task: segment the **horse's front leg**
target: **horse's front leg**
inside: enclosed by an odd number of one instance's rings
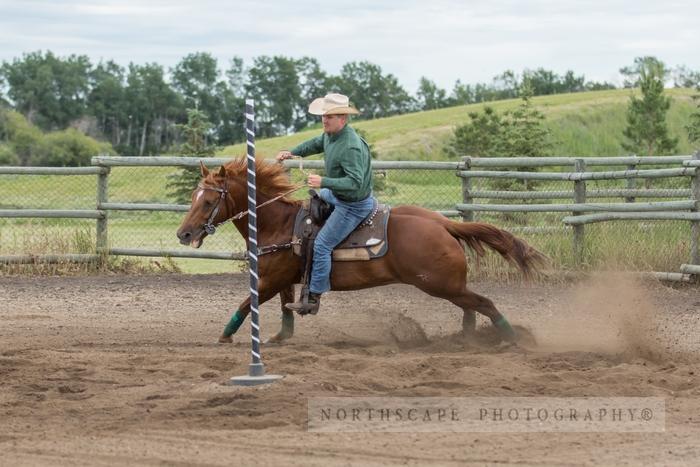
[[[232,316],[229,322],[226,326],[222,334],[218,339],[218,343],[232,343],[232,337],[243,323],[250,312],[250,303],[251,299],[249,295],[239,306]]]
[[[251,307],[250,305],[251,299],[249,295],[239,306],[232,316],[218,340],[219,343],[232,343],[232,337],[238,330],[243,323],[250,312]],[[267,301],[275,295],[276,291],[268,289],[259,290],[259,305],[261,305]]]
[[[285,304],[294,301],[294,285],[290,285],[280,291],[279,296],[280,296],[282,316],[282,327],[280,331],[265,342],[266,343],[279,343],[292,337],[294,333],[294,313],[285,307]]]

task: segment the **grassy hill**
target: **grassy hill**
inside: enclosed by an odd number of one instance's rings
[[[639,94],[639,90],[613,90],[534,97],[533,102],[544,113],[554,141],[554,153],[564,156],[618,156],[626,154],[621,145],[623,137],[622,132],[626,125],[626,111],[630,96],[633,92]],[[454,128],[469,121],[468,113],[481,110],[484,105],[489,105],[499,111],[515,108],[519,102],[519,98],[482,104],[476,104],[408,114],[375,120],[354,122],[353,126],[365,130],[380,158],[386,160],[447,160],[443,149]],[[672,98],[672,105],[668,115],[668,124],[672,135],[679,137],[679,153],[689,154],[695,149],[689,144],[684,127],[696,106],[692,98],[697,92],[690,89],[669,89],[665,93]],[[278,150],[292,147],[302,141],[320,133],[320,128],[314,128],[291,135],[257,140],[256,145],[258,154],[265,157],[273,157]],[[227,147],[220,151],[220,155],[243,155],[245,151],[244,143]]]

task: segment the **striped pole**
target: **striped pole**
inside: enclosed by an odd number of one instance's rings
[[[263,376],[265,372],[261,357],[260,348],[259,306],[258,283],[258,269],[257,220],[256,205],[256,177],[255,158],[254,99],[246,99],[245,108],[247,151],[248,213],[249,249],[248,248],[250,276],[250,292],[252,352],[252,362],[249,368],[249,376]]]
[[[258,267],[257,225],[256,200],[256,171],[255,148],[254,109],[254,100],[246,98],[245,107],[245,114],[246,122],[245,126],[247,143],[247,183],[249,246],[248,251],[250,275],[250,295],[252,352],[252,361],[249,367],[249,376],[238,376],[230,378],[230,384],[248,386],[271,383],[281,379],[282,375],[266,375],[264,366],[262,362],[260,346],[259,305],[258,282],[259,282]]]

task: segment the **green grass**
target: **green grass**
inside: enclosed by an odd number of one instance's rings
[[[533,102],[545,115],[554,140],[554,154],[565,156],[616,156],[627,155],[621,146],[622,132],[626,124],[625,115],[630,96],[639,90],[613,90],[534,97]],[[373,120],[352,122],[353,126],[364,130],[382,160],[446,160],[444,147],[454,128],[469,121],[468,113],[481,110],[487,104],[499,111],[513,109],[520,103],[519,98],[482,104],[476,104],[408,114]],[[669,127],[672,135],[680,138],[679,153],[690,154],[693,149],[688,142],[684,126],[688,120],[688,116],[696,106],[692,99],[696,91],[688,89],[670,89],[665,92],[673,99],[668,118]],[[291,135],[258,140],[255,145],[257,153],[265,157],[273,157],[280,149],[288,149],[305,140],[320,133],[319,127]],[[218,154],[241,156],[245,154],[245,144],[224,147]]]
[[[544,112],[555,143],[554,154],[565,156],[606,156],[625,155],[621,143],[630,89],[538,97],[534,99],[536,105]],[[584,268],[603,268],[611,264],[622,269],[677,271],[680,264],[689,258],[689,230],[686,222],[613,222],[586,227],[587,257]],[[468,121],[468,112],[481,109],[481,104],[404,115],[370,121],[357,121],[353,125],[366,130],[382,160],[445,160],[443,148],[454,127]],[[0,254],[80,253],[94,243],[95,220],[35,219],[0,219]],[[24,208],[63,209],[95,209],[96,176],[54,176],[0,175],[0,209]],[[461,180],[451,171],[396,171],[386,171],[385,189],[377,194],[382,201],[392,205],[417,204],[436,210],[451,209],[461,201]],[[111,212],[109,223],[110,246],[123,248],[174,249],[187,250],[174,235],[185,213]],[[113,167],[109,179],[109,201],[114,202],[147,203],[173,203],[165,184],[169,175],[180,171],[175,167]],[[241,267],[241,262],[214,260],[178,259],[146,258],[121,261],[116,267],[158,270],[178,269],[190,273],[238,271]],[[520,234],[551,257],[556,268],[574,268],[570,230],[555,234]],[[680,153],[687,154],[693,152],[682,129],[694,107],[691,90],[668,90],[674,100],[668,119],[671,133],[679,137]],[[561,215],[543,214],[479,214],[477,218],[517,232],[521,226],[561,225]],[[243,251],[244,242],[232,225],[227,224],[206,240],[203,249],[217,251]],[[289,148],[321,131],[319,127],[293,135],[257,141],[258,154],[272,158],[280,148]],[[481,260],[486,274],[497,275],[510,272],[499,258],[490,256]],[[537,190],[572,190],[571,182],[541,182]],[[518,106],[518,99],[489,103],[500,111]],[[655,187],[687,186],[686,181],[673,180],[655,182]],[[624,185],[624,181],[610,182],[590,182],[589,189]],[[223,149],[221,154],[243,154],[243,145]],[[491,181],[477,180],[474,189],[494,189]],[[292,171],[293,180],[301,181],[301,173]],[[296,193],[297,198],[306,196],[303,190]]]

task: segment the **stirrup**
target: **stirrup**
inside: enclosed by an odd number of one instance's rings
[[[302,316],[308,314],[314,315],[318,313],[320,305],[320,295],[312,294],[310,293],[309,295],[300,297],[299,301],[293,303],[289,303],[285,304],[285,307],[291,310],[296,312]]]

